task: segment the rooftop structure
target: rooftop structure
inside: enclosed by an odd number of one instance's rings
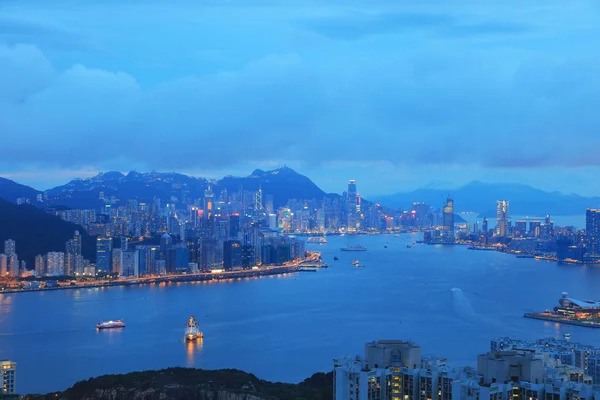
[[[538,399],[559,400],[600,398],[600,392],[596,394],[593,388],[593,378],[585,373],[584,369],[576,366],[582,362],[579,357],[596,350],[591,347],[553,339],[543,339],[533,342],[503,338],[492,340],[492,351],[478,356],[477,368],[448,366],[445,359],[422,357],[420,347],[411,342],[388,340],[366,343],[365,356],[345,357],[334,360],[334,400],[448,400],[452,399],[481,400]],[[600,372],[600,357],[585,357],[590,364],[594,361],[594,367]],[[570,351],[573,356],[563,358],[569,364],[563,364],[560,356]]]

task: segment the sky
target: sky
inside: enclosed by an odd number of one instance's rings
[[[107,170],[176,171],[198,176],[249,175],[255,168],[274,169],[285,164],[306,175],[328,192],[342,192],[349,179],[356,179],[360,194],[373,196],[429,187],[456,187],[473,180],[526,183],[542,189],[600,196],[600,120],[597,116],[600,104],[600,1],[450,0],[279,0],[101,0],[0,0],[0,175],[42,189]]]

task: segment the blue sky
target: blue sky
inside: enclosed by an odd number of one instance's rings
[[[600,189],[595,183],[600,170],[600,46],[600,1],[445,0],[295,1],[247,0],[243,1],[67,0],[0,0],[0,133],[2,140],[0,175],[42,188],[105,170],[163,170],[215,177],[227,174],[245,175],[257,168],[270,169],[286,164],[310,177],[327,191],[342,192],[348,179],[356,179],[361,194],[371,196],[430,186],[454,187],[476,179],[491,182],[521,182],[545,189],[600,196]]]

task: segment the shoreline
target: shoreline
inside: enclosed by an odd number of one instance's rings
[[[527,318],[548,321],[558,323],[579,326],[590,328],[600,328],[600,323],[589,322],[585,322],[577,320],[573,320],[566,318],[542,312],[535,312],[531,313],[525,313],[523,317]]]
[[[176,282],[192,282],[215,281],[222,281],[241,278],[250,278],[264,276],[277,275],[298,272],[301,266],[296,264],[291,266],[283,266],[269,267],[262,269],[257,269],[216,273],[208,272],[204,273],[141,278],[137,278],[129,280],[117,280],[108,282],[84,284],[69,285],[47,288],[30,288],[18,289],[0,290],[0,296],[3,294],[9,294],[33,292],[95,288],[121,286],[133,286],[147,284],[156,284]]]

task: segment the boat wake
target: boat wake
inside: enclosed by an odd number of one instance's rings
[[[453,298],[453,302],[455,310],[459,315],[464,316],[472,316],[476,314],[470,302],[460,288],[455,287],[451,289]]]

